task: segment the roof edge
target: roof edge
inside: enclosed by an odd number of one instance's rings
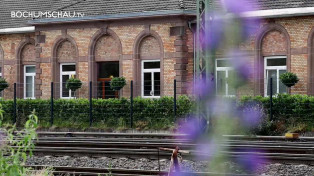
[[[314,15],[314,7],[304,7],[300,8],[291,8],[279,9],[261,10],[246,12],[242,13],[241,16],[243,17],[250,18],[254,17],[263,18],[271,18],[286,17],[301,16]]]
[[[139,18],[158,17],[166,16],[187,15],[191,15],[196,16],[195,11],[196,10],[163,10],[161,11],[153,11],[141,12],[131,13],[117,14],[105,15],[89,16],[77,18],[53,18],[39,19],[29,20],[27,24],[31,25],[35,25],[53,23],[67,23],[76,22],[97,21],[111,20],[126,19],[134,19]]]
[[[0,34],[9,34],[24,33],[30,33],[35,32],[35,26],[28,26],[30,27],[26,27],[12,28],[8,28],[0,29]]]

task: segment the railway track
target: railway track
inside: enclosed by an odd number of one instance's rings
[[[164,151],[159,149],[160,147],[165,148],[174,148],[178,146],[183,150],[187,150],[190,152],[182,154],[184,159],[192,159],[197,156],[201,156],[206,159],[210,157],[210,153],[200,153],[194,149],[198,144],[194,143],[183,135],[159,134],[148,134],[104,133],[71,133],[63,132],[59,133],[47,132],[39,132],[34,153],[38,155],[69,156],[80,156],[101,157],[103,156],[117,158],[137,158],[160,159],[170,159],[171,151]],[[292,141],[280,136],[271,137],[263,136],[252,137],[246,136],[224,136],[226,139],[219,146],[227,149],[221,152],[232,158],[241,156],[251,154],[269,161],[288,163],[309,164],[314,165],[314,138],[306,137]],[[54,175],[105,175],[110,172],[113,175],[167,175],[167,171],[150,171],[122,169],[108,169],[64,167],[55,166],[54,169]],[[192,175],[220,175],[217,173],[189,173]],[[45,166],[30,166],[37,170]],[[229,174],[220,174],[224,176]]]
[[[54,175],[72,176],[105,176],[110,174],[110,176],[140,176],[138,175],[145,176],[168,176],[168,171],[144,170],[120,169],[116,169],[106,168],[105,169],[76,167],[53,167],[54,171],[53,172]],[[218,175],[227,176],[254,176],[250,174],[235,174],[207,172],[182,172],[181,175],[198,176],[220,176]],[[44,168],[50,166],[43,166],[38,165],[34,166],[27,166],[25,167],[30,167],[34,169],[35,170],[40,170]]]

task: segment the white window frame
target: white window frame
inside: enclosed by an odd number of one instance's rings
[[[161,65],[160,66],[159,69],[144,69],[144,63],[151,62],[160,62],[160,64],[161,64],[161,61],[159,60],[143,60],[142,62],[141,69],[142,67],[141,72],[141,96],[144,98],[160,98],[160,96],[144,96],[144,73],[151,73],[152,85],[152,90],[154,93],[154,74],[155,72],[159,72],[160,74],[160,79],[161,77],[161,68],[160,70]],[[160,82],[161,84],[161,79]],[[161,89],[160,90],[161,92]]]
[[[26,68],[29,67],[35,67],[35,71],[36,69],[36,66],[34,65],[25,65],[24,68],[24,99],[35,99],[35,84],[36,70],[35,72],[35,73],[26,73]],[[26,81],[26,77],[29,76],[33,77],[32,81],[33,87],[32,93],[32,97],[26,97],[26,86],[27,88],[26,83],[27,85]]]
[[[267,78],[267,70],[276,70],[277,74],[277,85],[276,92],[274,92],[273,91],[274,95],[279,93],[279,85],[280,81],[279,76],[279,71],[282,70],[288,71],[287,70],[287,66],[267,66],[267,61],[271,59],[286,59],[286,64],[287,62],[287,56],[272,56],[268,57],[264,57],[264,95],[265,97],[268,96],[267,93],[269,80]]]
[[[70,79],[72,75],[73,77],[73,75],[76,76],[76,71],[64,71],[62,70],[64,65],[74,65],[76,68],[76,64],[74,63],[63,63],[61,64],[60,65],[60,97],[63,99],[71,99],[75,97],[72,97],[72,92],[73,91],[69,90],[69,97],[63,97],[62,93],[63,87],[63,81],[62,76],[67,75],[68,75]]]
[[[226,73],[226,80],[229,76],[229,71],[233,71],[235,69],[232,67],[218,67],[218,61],[223,60],[229,60],[231,59],[221,58],[220,59],[216,59],[215,62],[215,74],[216,86],[217,89],[218,85],[218,71],[225,71]],[[237,95],[229,95],[229,85],[227,81],[226,82],[226,91],[225,89],[226,94],[222,96],[230,97],[233,97]],[[218,89],[216,92],[218,96]]]

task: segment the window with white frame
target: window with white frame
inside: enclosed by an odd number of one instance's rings
[[[35,82],[36,70],[34,65],[25,65],[24,68],[24,98],[27,99],[35,99]]]
[[[160,96],[160,82],[161,84],[160,77],[160,60],[152,60],[148,61],[142,61],[142,84],[141,82],[142,88],[142,93],[141,91],[142,97],[151,98],[159,98]]]
[[[276,56],[272,57],[265,57],[264,68],[264,75],[265,79],[264,88],[264,92],[265,96],[269,95],[270,93],[270,78],[272,78],[272,90],[273,94],[284,93],[288,92],[287,91],[287,89],[285,85],[281,82],[279,78],[281,74],[285,73],[287,68],[286,65],[286,56]]]
[[[217,93],[218,95],[229,96],[235,96],[236,92],[235,88],[231,85],[232,78],[233,79],[235,79],[235,74],[234,70],[231,66],[230,61],[229,63],[228,59],[217,59],[216,62],[216,83]]]
[[[65,64],[61,64],[60,67],[60,97],[63,98],[73,98],[74,96],[74,92],[66,88],[66,81],[72,77],[72,76],[75,77],[76,73],[76,65],[72,63],[69,63]]]

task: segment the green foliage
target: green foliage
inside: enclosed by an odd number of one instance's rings
[[[123,77],[113,77],[111,81],[110,82],[110,88],[114,90],[119,90],[125,86],[126,84],[126,79]]]
[[[295,73],[287,72],[285,73],[281,75],[280,74],[280,79],[282,83],[288,87],[291,87],[295,85],[299,80],[296,74]]]
[[[306,124],[310,128],[314,126],[314,97],[305,95],[297,95],[279,94],[275,97],[273,97],[273,118],[271,122],[269,118],[270,110],[270,104],[269,97],[264,97],[260,96],[254,97],[242,97],[239,103],[239,106],[248,105],[256,103],[262,104],[266,116],[265,116],[264,120],[259,129],[256,133],[267,135],[267,133],[273,133],[269,135],[277,134],[281,134],[285,132],[298,130],[301,131],[305,131],[304,126],[299,124]]]
[[[22,131],[16,132],[16,129],[15,125],[11,126],[7,128],[1,128],[1,139],[3,140],[0,147],[1,148],[0,153],[0,175],[17,176],[24,176],[29,175],[29,169],[24,167],[23,166],[28,156],[32,156],[32,151],[34,147],[34,141],[37,137],[36,130],[38,122],[38,119],[34,112],[29,116],[29,118],[26,122]],[[2,116],[2,110],[1,112],[1,118]],[[2,123],[2,118],[1,121]]]
[[[80,80],[76,78],[72,77],[66,81],[66,88],[72,90],[70,91],[75,91],[80,88],[81,88],[82,84],[81,80]]]
[[[174,124],[173,97],[162,97],[158,99],[147,99],[136,97],[133,102],[133,114],[134,124],[139,123],[142,129],[154,129],[169,128],[173,126]],[[93,99],[93,127],[98,127],[102,129],[113,128],[115,129],[119,127],[122,129],[130,127],[130,100],[125,98],[118,99]],[[58,99],[54,101],[54,126],[62,128],[62,127],[67,128],[69,127],[82,129],[89,128],[89,99]],[[34,99],[17,99],[17,116],[18,125],[24,124],[28,116],[35,108],[36,114],[40,117],[39,122],[40,127],[50,127],[50,100]],[[177,117],[179,118],[191,112],[195,105],[194,101],[186,96],[179,96],[177,99]],[[0,101],[0,104],[2,104],[4,112],[4,120],[6,124],[12,122],[13,116],[13,101],[11,100]]]
[[[7,82],[4,78],[0,78],[0,92],[9,87],[8,83]]]

